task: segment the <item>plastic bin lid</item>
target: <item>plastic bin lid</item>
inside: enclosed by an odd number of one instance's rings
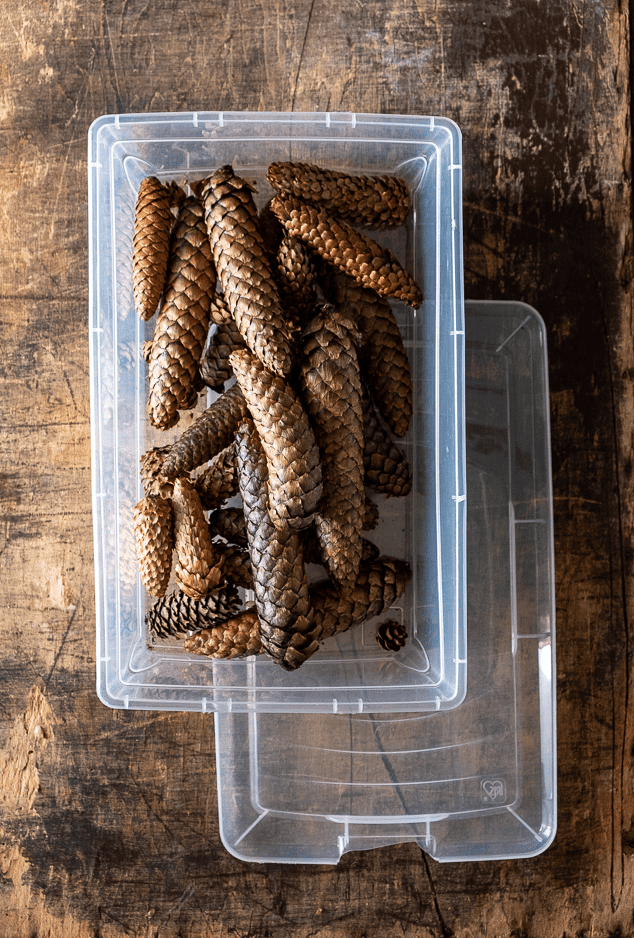
[[[552,841],[556,827],[554,601],[551,479],[545,329],[539,314],[522,303],[466,303],[468,686],[465,702],[453,710],[434,713],[284,714],[249,713],[216,714],[216,749],[221,838],[229,851],[240,859],[259,862],[336,863],[344,852],[412,841],[441,862],[526,857],[541,853]]]

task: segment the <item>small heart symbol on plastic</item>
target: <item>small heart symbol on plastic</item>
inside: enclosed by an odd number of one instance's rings
[[[482,788],[484,792],[492,802],[502,800],[504,797],[504,783],[500,780],[489,780],[482,783]]]

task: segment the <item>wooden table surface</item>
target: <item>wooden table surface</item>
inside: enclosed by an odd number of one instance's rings
[[[614,0],[365,0],[187,0],[6,0],[1,12],[0,159],[0,378],[0,580],[2,625],[0,771],[0,935],[12,938],[198,938],[203,936],[489,938],[604,938],[634,934],[634,828],[632,683],[633,615],[634,436],[629,23],[628,5]],[[549,341],[557,597],[559,830],[551,848],[533,860],[439,865],[412,843],[343,856],[338,866],[247,865],[229,855],[219,841],[212,718],[202,714],[111,711],[95,695],[94,587],[91,512],[88,310],[87,131],[92,120],[104,113],[217,109],[343,111],[446,115],[460,124],[464,137],[465,296],[527,301],[545,317]]]

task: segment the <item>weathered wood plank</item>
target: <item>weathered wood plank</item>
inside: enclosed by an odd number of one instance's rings
[[[338,4],[331,0],[217,3],[126,0],[10,1],[0,23],[3,52],[0,143],[0,296],[2,407],[0,427],[0,611],[3,637],[0,775],[0,935],[196,938],[204,936],[499,936],[627,935],[632,931],[632,721],[630,716],[632,625],[632,432],[634,424],[631,280],[628,12],[620,3],[573,0],[435,4],[426,0]],[[465,155],[465,289],[468,297],[524,299],[543,313],[549,334],[558,603],[560,823],[557,839],[546,854],[531,861],[440,866],[409,844],[344,857],[337,867],[250,866],[231,858],[218,839],[212,719],[201,715],[110,712],[94,696],[93,594],[88,390],[86,136],[90,121],[102,113],[216,108],[374,111],[445,114],[461,124]]]

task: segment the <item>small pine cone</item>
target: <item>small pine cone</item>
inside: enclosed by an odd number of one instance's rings
[[[168,494],[165,489],[165,480],[160,478],[164,461],[170,451],[170,445],[162,447],[155,447],[147,451],[141,456],[140,463],[141,466],[140,473],[145,495],[164,495]],[[171,496],[171,489],[169,493]]]
[[[239,546],[247,546],[247,541],[246,524],[243,509],[240,507],[235,508],[231,507],[218,509],[209,514],[208,525],[211,537],[221,537],[231,544]]]
[[[176,579],[183,591],[193,598],[200,599],[218,586],[222,579],[222,557],[219,551],[212,543],[204,513],[197,494],[192,484],[184,478],[175,479],[173,497],[174,519],[174,546],[177,558],[175,570]]]
[[[312,586],[310,591],[313,614],[316,623],[321,629],[321,640],[336,634],[357,626],[369,619],[384,612],[392,606],[411,582],[412,574],[410,565],[405,561],[389,558],[382,558],[361,566],[357,581],[352,591],[342,591],[329,581],[325,581]]]
[[[356,348],[358,331],[353,321],[335,307],[325,305],[302,332],[303,354],[300,361],[299,382],[305,407],[311,419],[320,453],[323,483],[323,492],[315,518],[315,528],[322,552],[322,557],[334,582],[346,590],[353,587],[359,571],[364,510],[363,425],[360,379]]]
[[[388,301],[373,290],[363,287],[346,274],[333,270],[327,276],[324,286],[325,291],[331,301],[340,306],[345,305],[353,312],[361,334],[359,357],[361,371],[372,392],[373,400],[392,432],[399,438],[407,433],[413,411],[413,391],[410,365],[400,330]]]
[[[380,624],[377,629],[376,639],[378,644],[385,650],[390,651],[397,651],[405,645],[408,637],[406,627],[394,619],[389,619]]]
[[[257,611],[260,619],[262,643],[267,653],[287,670],[293,670],[318,647],[310,617],[309,596],[300,534],[280,530],[272,524],[268,509],[267,479],[268,475],[267,460],[256,429],[250,421],[239,428],[235,442],[240,488],[243,503]]]
[[[245,348],[232,354],[231,361],[238,384],[242,390],[266,454],[268,470],[269,508],[271,521],[282,529],[298,530],[309,525],[322,493],[322,479],[319,452],[308,418],[297,395],[283,379],[269,371]]]
[[[167,429],[179,421],[179,409],[191,408],[197,401],[196,381],[199,363],[209,327],[211,299],[216,278],[202,206],[197,198],[191,197],[181,202],[170,246],[170,256],[164,301],[156,323],[149,363],[149,393],[148,410],[151,423],[159,429]]]
[[[245,180],[235,175],[231,166],[227,165],[218,170],[205,181],[201,195],[204,205],[209,238],[225,300],[248,347],[271,370],[282,376],[291,370],[292,356],[289,331],[285,323],[278,292],[271,270],[270,260],[260,228],[251,185]]]
[[[172,506],[169,500],[157,495],[144,497],[134,508],[133,517],[133,525],[135,533],[137,553],[141,577],[147,592],[151,595],[157,597],[163,596],[169,583],[172,563],[172,553],[174,544],[172,526]]]
[[[286,315],[290,318],[292,325],[301,328],[311,315],[317,301],[316,285],[317,275],[308,249],[301,240],[285,233],[276,255],[274,269],[281,299]]]
[[[370,498],[366,496],[364,504],[363,530],[368,531],[374,530],[377,526],[379,521],[379,510],[377,505]]]
[[[246,590],[254,590],[254,584],[251,566],[250,555],[248,549],[228,545],[222,547],[223,563],[223,568],[228,579],[232,581],[238,586]]]
[[[192,481],[199,496],[204,510],[212,510],[220,507],[224,502],[238,494],[239,490],[234,448],[232,444],[219,452],[209,463],[207,467]]]
[[[185,651],[218,659],[231,659],[259,654],[263,652],[260,634],[260,624],[256,609],[248,608],[235,617],[211,628],[206,628],[185,640],[183,646]]]
[[[222,386],[234,376],[229,359],[232,351],[246,347],[243,338],[234,321],[231,320],[220,325],[213,322],[210,326],[207,341],[200,360],[199,368],[202,379],[207,386],[214,389]]]
[[[364,468],[366,485],[376,491],[391,496],[407,496],[411,490],[412,481],[409,464],[405,455],[391,438],[389,431],[378,414],[365,386],[363,392]]]
[[[392,228],[403,224],[410,208],[410,199],[407,184],[404,179],[388,175],[354,176],[341,172],[323,169],[316,165],[288,162],[276,162],[269,165],[267,177],[274,189],[290,193],[306,202],[317,205],[347,220],[350,224],[373,228]]]
[[[215,292],[212,297],[210,312],[210,321],[218,325],[223,325],[230,322],[234,322],[231,312],[228,307],[222,293]]]
[[[214,456],[231,444],[237,428],[247,415],[248,411],[246,402],[239,386],[235,385],[221,395],[200,415],[173,445],[163,465],[163,477],[167,479],[185,475],[193,469],[204,464]]]
[[[144,617],[149,639],[153,641],[181,635],[189,631],[212,627],[234,616],[240,609],[241,601],[235,584],[226,582],[200,599],[194,599],[179,589],[157,601]]]
[[[174,187],[164,185],[155,176],[148,176],[141,183],[136,203],[133,245],[133,286],[135,307],[140,318],[145,321],[149,320],[155,313],[163,291],[167,273],[170,233],[173,219],[170,209],[174,199]]]
[[[299,238],[328,262],[346,273],[365,286],[384,296],[391,296],[401,300],[417,309],[422,303],[422,293],[417,284],[392,253],[373,240],[350,227],[345,221],[335,219],[324,210],[309,205],[290,195],[278,192],[271,204],[272,209],[284,225],[288,233]]]

